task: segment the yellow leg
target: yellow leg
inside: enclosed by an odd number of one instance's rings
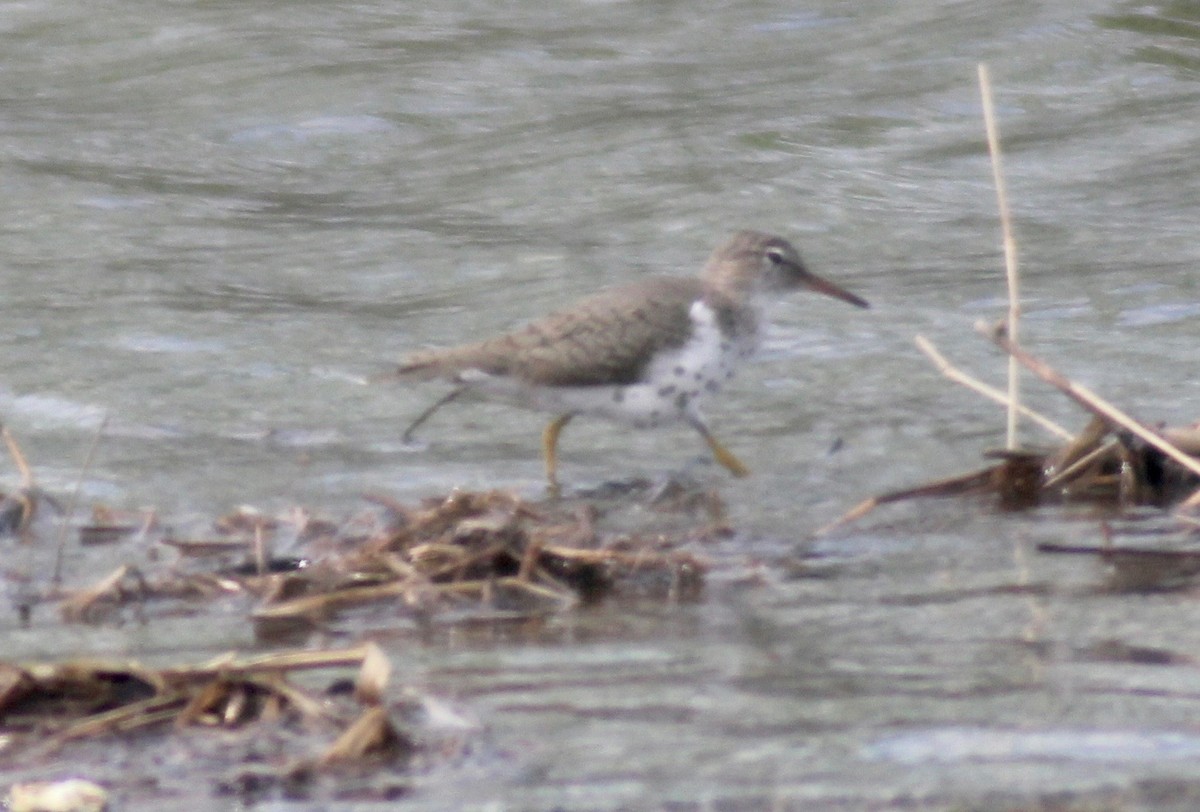
[[[734,454],[724,447],[704,424],[698,421],[693,423],[694,426],[705,440],[712,452],[716,461],[728,470],[734,477],[744,477],[749,475],[750,471]]]
[[[559,491],[559,484],[557,478],[557,442],[562,431],[574,415],[569,413],[558,416],[545,427],[542,437],[542,445],[545,468],[548,484],[551,493],[557,495]]]

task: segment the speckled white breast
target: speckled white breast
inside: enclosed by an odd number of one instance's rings
[[[716,393],[733,377],[737,364],[757,350],[759,335],[755,333],[731,339],[721,333],[715,311],[699,299],[689,309],[694,332],[688,342],[679,348],[661,353],[653,361],[643,376],[646,382],[619,386],[561,387],[527,392],[521,399],[529,406],[547,411],[593,415],[631,424],[640,428],[697,417],[700,400]]]

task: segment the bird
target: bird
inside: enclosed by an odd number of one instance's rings
[[[714,250],[698,277],[654,276],[599,292],[506,334],[458,346],[416,351],[401,359],[395,374],[408,380],[445,379],[455,388],[419,415],[403,434],[410,443],[416,429],[441,407],[468,392],[554,415],[542,433],[542,454],[549,491],[559,493],[557,447],[565,426],[578,415],[596,416],[642,429],[682,421],[701,435],[716,461],[737,478],[750,474],[749,468],[719,441],[704,419],[699,406],[732,380],[737,366],[758,349],[764,332],[767,306],[782,292],[806,288],[864,309],[869,302],[808,270],[794,246],[784,238],[755,230],[739,230]]]

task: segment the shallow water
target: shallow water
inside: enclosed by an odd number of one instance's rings
[[[1099,529],[1085,510],[998,516],[978,503],[938,502],[885,509],[833,538],[809,542],[811,531],[869,494],[965,470],[1003,437],[1001,412],[938,376],[911,343],[923,333],[960,364],[999,382],[1004,364],[971,325],[1004,313],[999,232],[975,77],[977,61],[991,64],[1022,264],[1026,345],[1147,421],[1192,422],[1200,411],[1196,358],[1200,204],[1200,19],[1191,3],[726,3],[708,6],[627,3],[386,5],[32,2],[0,6],[0,180],[0,416],[20,440],[44,488],[69,495],[95,433],[104,430],[80,503],[154,507],[183,523],[247,502],[269,511],[300,503],[343,515],[366,489],[408,497],[499,484],[533,495],[540,491],[539,417],[491,404],[449,406],[424,428],[419,448],[400,443],[402,427],[445,389],[364,383],[412,347],[444,345],[508,327],[600,287],[652,272],[692,273],[727,232],[748,225],[792,238],[814,269],[872,301],[871,312],[800,294],[782,304],[762,358],[707,410],[715,431],[756,473],[743,482],[693,462],[704,447],[685,427],[646,434],[577,420],[562,438],[562,478],[580,486],[689,466],[727,498],[738,538],[705,550],[719,564],[703,601],[683,606],[608,604],[526,631],[389,642],[401,678],[453,701],[488,729],[488,742],[468,764],[423,776],[408,808],[1019,808],[1043,797],[1117,808],[1186,808],[1197,793],[1195,671],[1187,665],[1105,661],[1096,648],[1112,641],[1194,656],[1200,646],[1187,593],[1130,596],[1104,590],[1100,568],[1034,553],[1037,539],[1095,541]],[[63,631],[47,612],[29,633],[4,625],[11,657],[54,656],[82,650],[152,657],[254,645],[238,617],[217,619],[181,645],[179,626]],[[89,579],[136,550],[69,550],[68,579]],[[1075,408],[1030,381],[1029,401],[1074,429],[1083,422]],[[9,574],[44,568],[46,551],[12,551]],[[200,783],[186,808],[227,808]],[[124,808],[163,808],[135,795]]]

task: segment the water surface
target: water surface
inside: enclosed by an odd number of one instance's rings
[[[1200,408],[1195,362],[1200,206],[1200,19],[1190,3],[718,3],[431,4],[11,3],[0,7],[0,247],[0,416],[21,441],[45,489],[68,495],[96,431],[104,432],[80,502],[155,507],[180,521],[249,503],[269,511],[300,503],[341,515],[368,489],[414,498],[458,486],[540,492],[539,417],[490,404],[449,407],[427,426],[417,449],[400,443],[402,427],[444,389],[363,383],[412,347],[449,344],[513,325],[600,287],[655,272],[692,273],[730,230],[753,226],[792,238],[813,268],[873,302],[868,313],[800,294],[783,303],[763,356],[709,412],[715,430],[756,473],[745,482],[693,465],[727,499],[738,537],[707,550],[718,566],[700,604],[606,604],[522,633],[388,642],[401,677],[462,706],[489,730],[478,759],[425,777],[409,808],[1026,808],[1041,797],[1122,808],[1186,808],[1196,793],[1194,668],[1104,661],[1093,653],[1111,640],[1194,656],[1199,646],[1187,593],[1134,596],[1105,592],[1100,569],[1033,553],[1037,538],[1095,541],[1098,527],[1084,511],[997,516],[981,504],[948,502],[890,508],[834,538],[810,543],[810,532],[868,494],[965,470],[1002,437],[1001,413],[937,376],[911,343],[923,333],[958,362],[997,382],[1004,364],[971,325],[1003,314],[1000,240],[975,78],[978,61],[991,64],[1021,256],[1028,346],[1147,421],[1193,422]],[[579,420],[563,435],[561,476],[580,486],[689,466],[703,448],[686,427],[645,434]],[[147,628],[61,631],[48,613],[31,634],[8,627],[11,657],[53,656],[83,649],[146,657],[179,649],[176,637]],[[81,581],[138,551],[69,550],[68,578]],[[195,656],[252,643],[234,618],[195,646]],[[1083,422],[1071,405],[1029,383],[1030,401],[1073,428]],[[228,808],[200,783],[186,808]],[[38,551],[13,555],[10,573],[43,566]]]

